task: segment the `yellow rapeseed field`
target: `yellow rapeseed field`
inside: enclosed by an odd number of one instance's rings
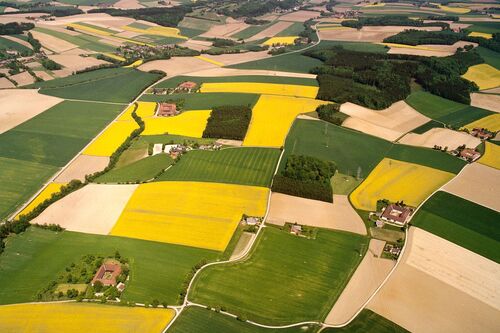
[[[444,11],[459,14],[465,14],[470,12],[472,10],[468,8],[458,7],[453,7],[437,4],[440,9]]]
[[[475,82],[479,86],[480,90],[495,88],[500,86],[500,71],[493,67],[487,64],[480,64],[469,67],[467,71],[462,77],[470,81]]]
[[[440,51],[434,48],[422,46],[415,46],[402,44],[392,43],[378,43],[378,44],[386,46],[393,48],[403,48],[416,49],[423,50]]]
[[[111,232],[112,235],[178,244],[215,250],[224,251],[234,232],[243,214],[254,216],[264,216],[269,192],[267,188],[261,187],[202,182],[174,182],[174,181],[141,184],[132,196]]]
[[[382,3],[372,3],[364,5],[362,6],[365,7],[381,7],[385,6],[385,3],[381,2]]]
[[[120,61],[124,61],[127,60],[123,57],[112,53],[108,53],[106,52],[102,54],[110,58]]]
[[[478,160],[479,163],[498,169],[500,169],[500,146],[487,142],[485,142],[485,152],[483,156]]]
[[[0,332],[28,333],[37,332],[68,332],[77,333],[100,332],[104,333],[161,332],[172,319],[174,315],[174,311],[170,309],[149,309],[138,307],[129,307],[82,303],[69,303],[41,304],[21,304],[0,306]]]
[[[496,114],[493,114],[477,120],[473,122],[466,125],[465,127],[469,130],[471,130],[475,128],[485,128],[489,130],[490,131],[495,132],[500,131],[500,114],[498,113],[494,113]]]
[[[140,60],[137,60],[130,64],[122,67],[126,68],[134,68],[139,66],[142,65],[143,61],[143,59],[138,59]]]
[[[402,200],[407,204],[411,206],[417,206],[435,190],[454,177],[453,174],[421,165],[384,158],[361,184],[361,185],[354,190],[350,196],[351,202],[356,208],[364,210],[375,210],[377,200],[382,199],[387,199],[391,201],[398,201]]]
[[[144,119],[145,125],[145,129],[142,134],[143,135],[171,134],[187,136],[200,138],[204,132],[211,110],[197,110],[195,111],[186,111],[177,116],[169,117],[156,117]]]
[[[62,186],[66,185],[66,183],[50,183],[37,195],[33,201],[30,202],[15,218],[19,218],[20,215],[24,215],[30,212],[36,207],[40,204],[47,199],[49,199],[54,193],[59,192]]]
[[[96,34],[104,36],[109,36],[113,34],[110,32],[96,28],[94,28],[84,25],[76,23],[71,23],[66,26],[76,29],[77,30],[78,30],[91,33],[92,34]]]
[[[86,155],[101,156],[111,156],[115,151],[126,139],[131,133],[131,132],[139,127],[135,121],[115,121],[82,152]]]
[[[137,107],[136,114],[144,120],[153,116],[154,116],[156,110],[157,104],[156,102],[137,102]],[[117,119],[120,121],[135,121],[132,117],[132,113],[135,107],[136,106],[132,105]]]
[[[225,65],[224,63],[217,61],[207,57],[203,56],[199,55],[201,56],[196,56],[194,57],[198,59],[221,67]]]
[[[297,115],[313,111],[320,105],[329,103],[328,102],[313,99],[284,96],[262,95],[252,110],[252,118],[243,145],[250,146],[281,147],[283,144],[290,127]]]
[[[128,26],[123,26],[122,29],[128,31],[137,32],[142,34],[155,35],[166,37],[172,37],[176,38],[187,39],[187,37],[181,35],[179,29],[175,28],[159,26],[152,26],[144,29]]]
[[[476,32],[472,32],[468,34],[468,36],[473,37],[480,37],[488,39],[490,39],[492,38],[492,34],[486,33]]]
[[[262,44],[264,45],[268,45],[270,46],[279,44],[282,45],[294,44],[295,39],[299,38],[299,36],[287,36],[285,37],[273,37],[267,40]]]
[[[200,88],[200,92],[205,93],[227,92],[234,93],[251,93],[258,94],[277,95],[301,97],[314,98],[316,97],[318,91],[318,87],[313,86],[286,84],[265,83],[249,82],[220,82],[218,83],[203,83]]]

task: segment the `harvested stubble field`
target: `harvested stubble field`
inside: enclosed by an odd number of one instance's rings
[[[105,174],[97,178],[94,182],[101,183],[119,183],[138,182],[142,182],[150,180],[169,167],[174,161],[168,154],[159,154],[154,156],[150,156],[139,160],[127,165],[118,168],[116,167]]]
[[[421,165],[395,160],[388,158],[384,158],[363,182],[360,186],[355,189],[350,196],[351,201],[354,206],[359,209],[371,211],[375,210],[377,200],[382,199],[387,199],[394,202],[403,200],[406,204],[416,207],[424,200],[435,190],[455,176],[451,173],[442,171]]]
[[[0,282],[2,286],[0,293],[0,304],[5,304],[36,301],[36,293],[44,288],[61,273],[63,269],[74,262],[78,262],[82,256],[89,254],[105,256],[113,255],[118,250],[123,257],[130,259],[130,278],[122,298],[129,301],[140,302],[151,302],[154,298],[174,305],[178,300],[178,296],[185,277],[192,267],[203,259],[212,260],[216,258],[217,252],[168,244],[117,237],[94,235],[65,231],[59,233],[32,227],[22,234],[9,238],[5,251],[2,255],[0,262]]]
[[[46,26],[41,27],[37,26],[34,30],[34,36],[39,39],[43,46],[47,45],[48,48],[55,51],[59,50],[63,50],[65,51],[74,49],[78,47],[84,49],[96,52],[115,52],[116,47],[109,44],[97,37],[76,32],[70,34],[69,30]]]
[[[269,227],[264,229],[249,259],[243,262],[213,266],[202,271],[194,282],[190,297],[192,301],[205,304],[225,305],[229,312],[243,314],[250,319],[264,324],[279,325],[304,321],[324,319],[345,286],[361,259],[359,255],[368,244],[367,238],[351,233],[321,229],[317,231],[315,239],[299,237],[273,227]]]
[[[478,85],[480,90],[491,89],[500,86],[500,71],[493,67],[487,64],[480,64],[469,67],[467,71],[462,77],[470,81],[474,82]]]
[[[240,148],[229,148],[218,151],[211,151],[195,150],[183,155],[179,162],[158,178],[158,180],[195,181],[224,183],[270,187],[269,186],[280,155],[279,149],[244,147]]]
[[[252,118],[243,145],[248,146],[258,146],[281,147],[284,143],[285,139],[290,127],[297,115],[313,111],[320,105],[327,104],[328,102],[313,99],[284,96],[262,95],[252,110]]]
[[[433,195],[422,207],[412,220],[412,224],[430,232],[492,260],[498,263],[500,262],[500,234],[498,231],[498,221],[500,221],[500,213],[448,193],[440,191]]]
[[[198,110],[194,111],[186,111],[177,116],[169,117],[156,117],[144,119],[145,125],[145,129],[142,133],[142,135],[151,135],[170,134],[194,137],[201,138],[206,127],[207,121],[210,116],[211,110]]]
[[[4,306],[0,306],[0,330],[7,332],[32,332],[35,327],[37,331],[56,332],[62,332],[69,331],[77,333],[83,333],[91,331],[97,331],[110,333],[143,332],[158,332],[165,328],[176,313],[170,309],[151,309],[91,304],[71,303],[63,304],[25,304]]]
[[[57,79],[33,84],[32,87],[39,88],[41,93],[68,99],[72,99],[96,101],[120,103],[127,103],[134,99],[143,89],[150,85],[161,77],[159,74],[146,73],[134,69],[116,68],[111,69],[103,69],[70,76],[65,78]]]
[[[216,93],[220,92],[241,93],[263,94],[272,95],[291,96],[298,97],[315,98],[319,89],[314,86],[309,86],[285,84],[264,83],[244,82],[229,82],[227,83],[203,83],[200,89],[201,93]]]
[[[479,93],[472,93],[471,96],[471,104],[472,106],[485,109],[500,113],[500,95],[489,94]]]
[[[481,142],[481,140],[465,133],[443,128],[433,128],[423,134],[409,133],[397,141],[402,144],[432,148],[436,145],[443,147],[448,147],[448,150],[453,150],[464,144],[470,148],[476,148]]]
[[[411,94],[406,100],[407,103],[419,112],[428,117],[454,127],[458,128],[489,115],[493,114],[493,112],[484,109],[478,108],[463,104],[458,103],[426,92],[420,91]]]
[[[179,333],[200,333],[213,332],[236,333],[311,333],[316,332],[316,327],[308,325],[298,326],[290,328],[283,328],[275,329],[265,328],[257,326],[237,320],[234,318],[209,310],[194,306],[192,306],[185,309],[177,320],[172,325],[168,332]]]
[[[485,151],[484,155],[477,161],[480,163],[500,170],[500,146],[496,144],[485,142]]]
[[[83,182],[85,179],[85,175],[92,174],[98,171],[102,171],[108,165],[110,160],[109,157],[99,156],[79,155],[76,159],[72,161],[70,165],[59,174],[55,180],[57,182],[69,182],[72,180],[77,179]]]
[[[117,223],[110,233],[114,235],[184,245],[221,251],[225,249],[233,234],[243,214],[251,216],[264,216],[267,203],[268,189],[261,187],[199,182],[182,182],[169,181],[141,184],[131,197]],[[171,202],[175,197],[175,205]]]

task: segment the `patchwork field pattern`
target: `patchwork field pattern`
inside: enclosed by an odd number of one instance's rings
[[[178,244],[220,251],[225,249],[235,229],[243,214],[254,216],[264,216],[269,192],[268,188],[225,184],[194,182],[173,182],[142,183],[132,196],[115,226],[111,231],[112,235],[137,238],[141,239]]]
[[[60,191],[61,187],[65,185],[64,183],[50,183],[18,214],[17,214],[16,218],[17,218],[21,215],[26,214],[30,212],[40,204],[51,197],[51,195]]]
[[[195,111],[186,111],[177,116],[169,117],[157,117],[144,119],[145,125],[145,129],[142,133],[142,135],[149,135],[170,134],[201,138],[205,129],[207,121],[212,110],[197,110]]]
[[[464,127],[470,130],[471,130],[475,128],[485,128],[489,130],[490,131],[495,132],[500,131],[500,113],[495,113],[495,114],[482,118],[471,123]]]
[[[287,45],[294,44],[295,39],[299,38],[299,36],[287,36],[283,37],[273,37],[267,40],[262,44],[271,46],[274,45]]]
[[[500,86],[500,71],[493,67],[487,64],[480,64],[469,67],[467,71],[462,77],[470,81],[475,82],[479,86],[480,90],[491,89]]]
[[[25,304],[4,306],[0,307],[0,330],[7,332],[32,332],[35,327],[37,331],[58,332],[68,331],[71,326],[71,331],[76,333],[94,331],[113,333],[136,332],[160,332],[174,316],[174,311],[170,309],[148,309],[137,307],[132,308],[119,306],[102,306],[95,304],[71,303],[63,303],[59,304]]]
[[[498,169],[500,169],[500,146],[498,145],[487,142],[485,142],[485,152],[483,156],[478,160],[479,163]]]
[[[328,102],[313,99],[282,96],[262,95],[252,110],[252,117],[249,128],[243,143],[244,146],[257,146],[280,147],[284,144],[285,139],[290,127],[297,115],[313,111],[320,105],[327,104]]]
[[[280,151],[276,149],[245,147],[240,148],[233,148],[223,149],[219,151],[209,151],[197,150],[189,152],[183,156],[180,161],[158,178],[160,180],[197,181],[225,183],[247,185],[262,186],[266,187],[270,186],[273,173],[280,155]]]
[[[116,150],[126,139],[134,130],[139,128],[139,125],[134,121],[117,121],[113,123],[84,150],[83,154],[87,155],[98,156],[111,156]]]
[[[143,119],[146,118],[153,117],[155,113],[157,107],[157,103],[153,102],[144,102],[140,101],[142,102],[137,102],[137,109],[135,110],[137,115]],[[133,110],[134,112],[135,107],[136,106],[132,105],[116,120],[125,121],[135,121],[132,116]]]
[[[315,98],[318,91],[318,87],[301,85],[264,83],[248,82],[232,82],[230,83],[203,83],[200,89],[201,93],[217,93],[221,92],[244,93],[276,95],[300,97]]]
[[[382,199],[387,199],[394,202],[402,200],[408,205],[416,207],[435,190],[453,178],[453,174],[416,164],[398,161],[392,159],[384,158],[357,189],[353,191],[350,197],[352,203],[356,208],[364,210],[375,210],[377,200]]]

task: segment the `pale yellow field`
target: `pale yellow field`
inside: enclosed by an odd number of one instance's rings
[[[103,30],[97,29],[83,25],[76,23],[71,23],[67,25],[67,26],[78,30],[100,35],[106,36],[110,36],[113,34],[111,33]]]
[[[313,111],[320,105],[329,103],[329,102],[306,98],[300,98],[284,96],[262,95],[252,110],[252,118],[245,138],[243,144],[245,146],[256,146],[281,147],[283,144],[290,127],[297,115]]]
[[[131,133],[131,132],[139,127],[135,121],[115,121],[93,142],[82,152],[86,155],[101,156],[111,156],[115,151],[126,139]]]
[[[18,219],[20,215],[26,214],[30,212],[36,207],[40,204],[47,199],[49,199],[52,195],[53,194],[60,191],[61,187],[65,185],[65,183],[50,183],[44,188],[41,193],[21,211],[16,217]]]
[[[264,83],[244,82],[221,82],[219,83],[203,83],[199,90],[203,93],[214,93],[219,92],[242,93],[264,94],[271,95],[293,96],[300,97],[315,98],[318,91],[318,87],[301,85]]]
[[[454,177],[453,174],[439,170],[411,163],[385,158],[384,158],[369,175],[358,188],[353,191],[350,197],[352,203],[356,208],[366,210],[375,210],[377,200],[382,199],[387,199],[394,202],[402,200],[408,205],[416,207],[435,190]]]
[[[403,44],[391,43],[378,43],[378,44],[386,46],[393,48],[407,48],[411,49],[428,50],[435,50],[434,48],[422,46],[415,46]]]
[[[170,309],[149,309],[143,308],[80,303],[69,303],[47,304],[21,304],[0,306],[0,332],[30,332],[57,332],[62,333],[66,332],[77,333],[97,332],[104,333],[161,332],[174,316],[174,311]]]
[[[169,117],[161,117],[145,118],[145,129],[142,134],[143,135],[171,134],[187,136],[200,138],[204,132],[211,110],[198,110],[194,111],[186,111],[177,116]]]
[[[155,35],[167,37],[171,37],[185,39],[189,39],[186,37],[181,35],[179,29],[175,28],[159,26],[152,26],[146,29],[137,28],[129,26],[124,26],[120,28],[127,31],[137,32],[143,34]]]
[[[127,68],[134,68],[139,66],[143,64],[143,59],[140,59],[128,65],[122,67]]]
[[[132,196],[110,234],[114,235],[189,246],[224,251],[234,232],[243,214],[254,216],[264,216],[269,192],[267,188],[261,187],[199,182],[170,182],[142,183]]]
[[[144,120],[145,118],[149,118],[153,116],[154,116],[156,110],[157,104],[156,102],[137,102],[137,107],[136,114]],[[135,121],[132,116],[135,107],[136,106],[132,105],[117,119],[120,121]]]
[[[500,170],[500,146],[487,142],[485,142],[485,154],[477,161],[480,163]]]
[[[195,56],[195,58],[199,59],[206,62],[210,63],[214,65],[219,66],[221,67],[225,65],[225,64],[216,60],[203,56],[199,55],[201,56]]]
[[[381,7],[385,6],[385,3],[372,3],[368,4],[362,6],[364,7]]]
[[[452,7],[438,4],[438,7],[442,10],[448,12],[460,14],[465,14],[471,11],[469,8],[457,7]]]
[[[468,36],[473,37],[480,37],[488,39],[490,39],[492,38],[492,34],[486,33],[476,32],[472,32],[468,34]]]
[[[469,67],[468,71],[461,77],[474,82],[479,86],[480,90],[491,89],[500,86],[500,71],[493,67],[487,64],[480,64]]]
[[[279,44],[283,45],[294,44],[295,39],[299,38],[299,36],[288,36],[284,37],[273,37],[267,40],[262,44],[271,46],[274,45]]]
[[[484,117],[466,125],[465,128],[471,130],[474,128],[485,128],[489,130],[490,131],[495,132],[500,130],[500,113],[496,113],[489,116]]]

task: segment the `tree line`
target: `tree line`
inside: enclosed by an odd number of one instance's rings
[[[403,26],[426,27],[433,26],[445,28],[449,28],[449,24],[445,22],[426,22],[422,19],[411,19],[407,16],[401,15],[395,15],[393,16],[388,16],[366,17],[361,17],[357,20],[345,20],[341,22],[342,26],[353,28],[360,29],[364,26]]]
[[[203,138],[219,138],[239,140],[243,140],[246,134],[252,114],[252,110],[249,106],[237,105],[224,106],[214,107],[208,119],[206,127],[203,134]]]
[[[112,16],[132,17],[137,20],[143,20],[159,24],[159,25],[169,27],[176,27],[186,14],[192,12],[192,9],[190,5],[179,5],[181,6],[169,7],[170,8],[159,7],[132,9],[103,8],[90,10],[88,13],[106,13]]]

